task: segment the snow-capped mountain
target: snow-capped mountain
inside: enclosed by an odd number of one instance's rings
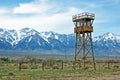
[[[69,35],[65,34],[61,34],[55,33],[51,31],[49,32],[41,32],[42,35],[46,38],[47,38],[48,42],[51,44],[54,49],[64,49],[64,50],[68,48],[74,48],[74,41],[75,37],[74,34],[67,34]],[[71,42],[72,42],[72,43],[71,44]],[[57,46],[56,47],[56,45],[57,45]]]
[[[51,31],[49,32],[39,32],[34,29],[26,28],[24,28],[18,31],[14,30],[9,30],[0,28],[0,49],[11,50],[35,50],[39,49],[40,51],[40,49],[47,50],[51,50],[68,51],[72,51],[70,50],[74,51],[75,45],[75,34],[59,34]],[[109,53],[120,55],[120,35],[118,35],[111,33],[105,33],[105,34],[93,38],[93,42],[95,53],[95,54],[99,55]]]
[[[103,41],[112,40],[114,41],[115,40],[119,42],[120,42],[120,35],[118,35],[108,32],[109,33],[105,33],[104,35],[96,37],[94,37],[94,41],[98,41],[103,40]]]
[[[95,37],[93,39],[94,46],[98,47],[96,46],[98,46],[102,48],[102,47],[106,47],[107,49],[112,48],[120,48],[120,36],[109,32],[101,36]]]
[[[96,37],[93,38],[93,41],[94,49],[96,53],[97,54],[101,55],[105,55],[109,53],[112,55],[117,54],[115,55],[120,55],[120,35],[117,35],[109,32],[107,33],[106,33],[100,36]]]
[[[12,34],[13,32],[14,34],[14,30],[12,30],[0,29],[0,48],[3,49],[11,49],[13,44],[14,39],[15,40]],[[11,31],[12,31],[12,32],[11,33]]]
[[[47,32],[39,32],[33,29],[28,28],[24,28],[18,31],[14,30],[12,30],[0,29],[0,39],[1,45],[2,47],[0,48],[3,49],[5,48],[2,48],[4,46],[6,46],[11,47],[9,48],[6,47],[5,49],[19,49],[25,50],[32,49],[45,49],[49,50],[53,49],[60,50],[64,50],[70,47],[74,48],[72,47],[75,47],[73,45],[75,44],[71,43],[73,44],[70,44],[71,40],[74,40],[74,38],[71,38],[75,35],[71,34],[68,35],[64,34],[60,34],[52,32],[53,31]],[[4,41],[4,45],[3,43]]]

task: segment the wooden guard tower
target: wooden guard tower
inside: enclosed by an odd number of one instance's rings
[[[76,32],[76,38],[75,49],[75,53],[74,57],[75,63],[76,65],[76,62],[81,61],[83,64],[84,70],[86,66],[84,65],[87,63],[87,59],[90,58],[92,59],[94,69],[96,69],[94,57],[94,54],[92,42],[92,34],[91,34],[93,31],[93,27],[92,25],[95,18],[95,14],[86,12],[76,15],[73,15],[72,20],[73,21],[75,26],[74,31],[75,34]]]

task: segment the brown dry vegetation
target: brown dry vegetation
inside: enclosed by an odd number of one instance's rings
[[[101,61],[96,62],[96,70],[93,70],[93,68],[91,64],[86,64],[86,67],[84,71],[83,67],[81,63],[81,66],[77,65],[75,71],[73,67],[73,62],[71,61],[60,61],[62,60],[57,61],[54,59],[48,59],[48,60],[32,63],[22,63],[21,68],[21,70],[19,70],[19,64],[15,62],[0,63],[0,80],[120,80],[120,65],[119,61],[117,62],[112,61],[112,62],[106,61],[101,62]],[[45,62],[43,67],[43,63],[44,62]],[[109,62],[109,66],[108,67],[108,62]],[[44,66],[44,71],[43,69]]]

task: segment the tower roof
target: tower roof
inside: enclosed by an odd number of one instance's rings
[[[73,21],[77,21],[82,19],[85,18],[89,19],[94,20],[95,16],[95,14],[86,12],[82,13],[76,15],[73,15],[72,18]]]

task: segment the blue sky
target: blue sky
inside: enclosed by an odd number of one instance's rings
[[[97,35],[101,35],[107,32],[111,32],[120,35],[120,13],[120,0],[0,0],[0,28],[12,29],[16,29],[18,30],[25,27],[33,28],[39,31],[53,31],[59,33],[68,33],[66,34],[73,33],[73,31],[74,25],[72,21],[72,15],[77,14],[84,12],[88,12],[95,13],[95,19],[93,24],[94,28],[94,32],[92,33],[96,36]]]

